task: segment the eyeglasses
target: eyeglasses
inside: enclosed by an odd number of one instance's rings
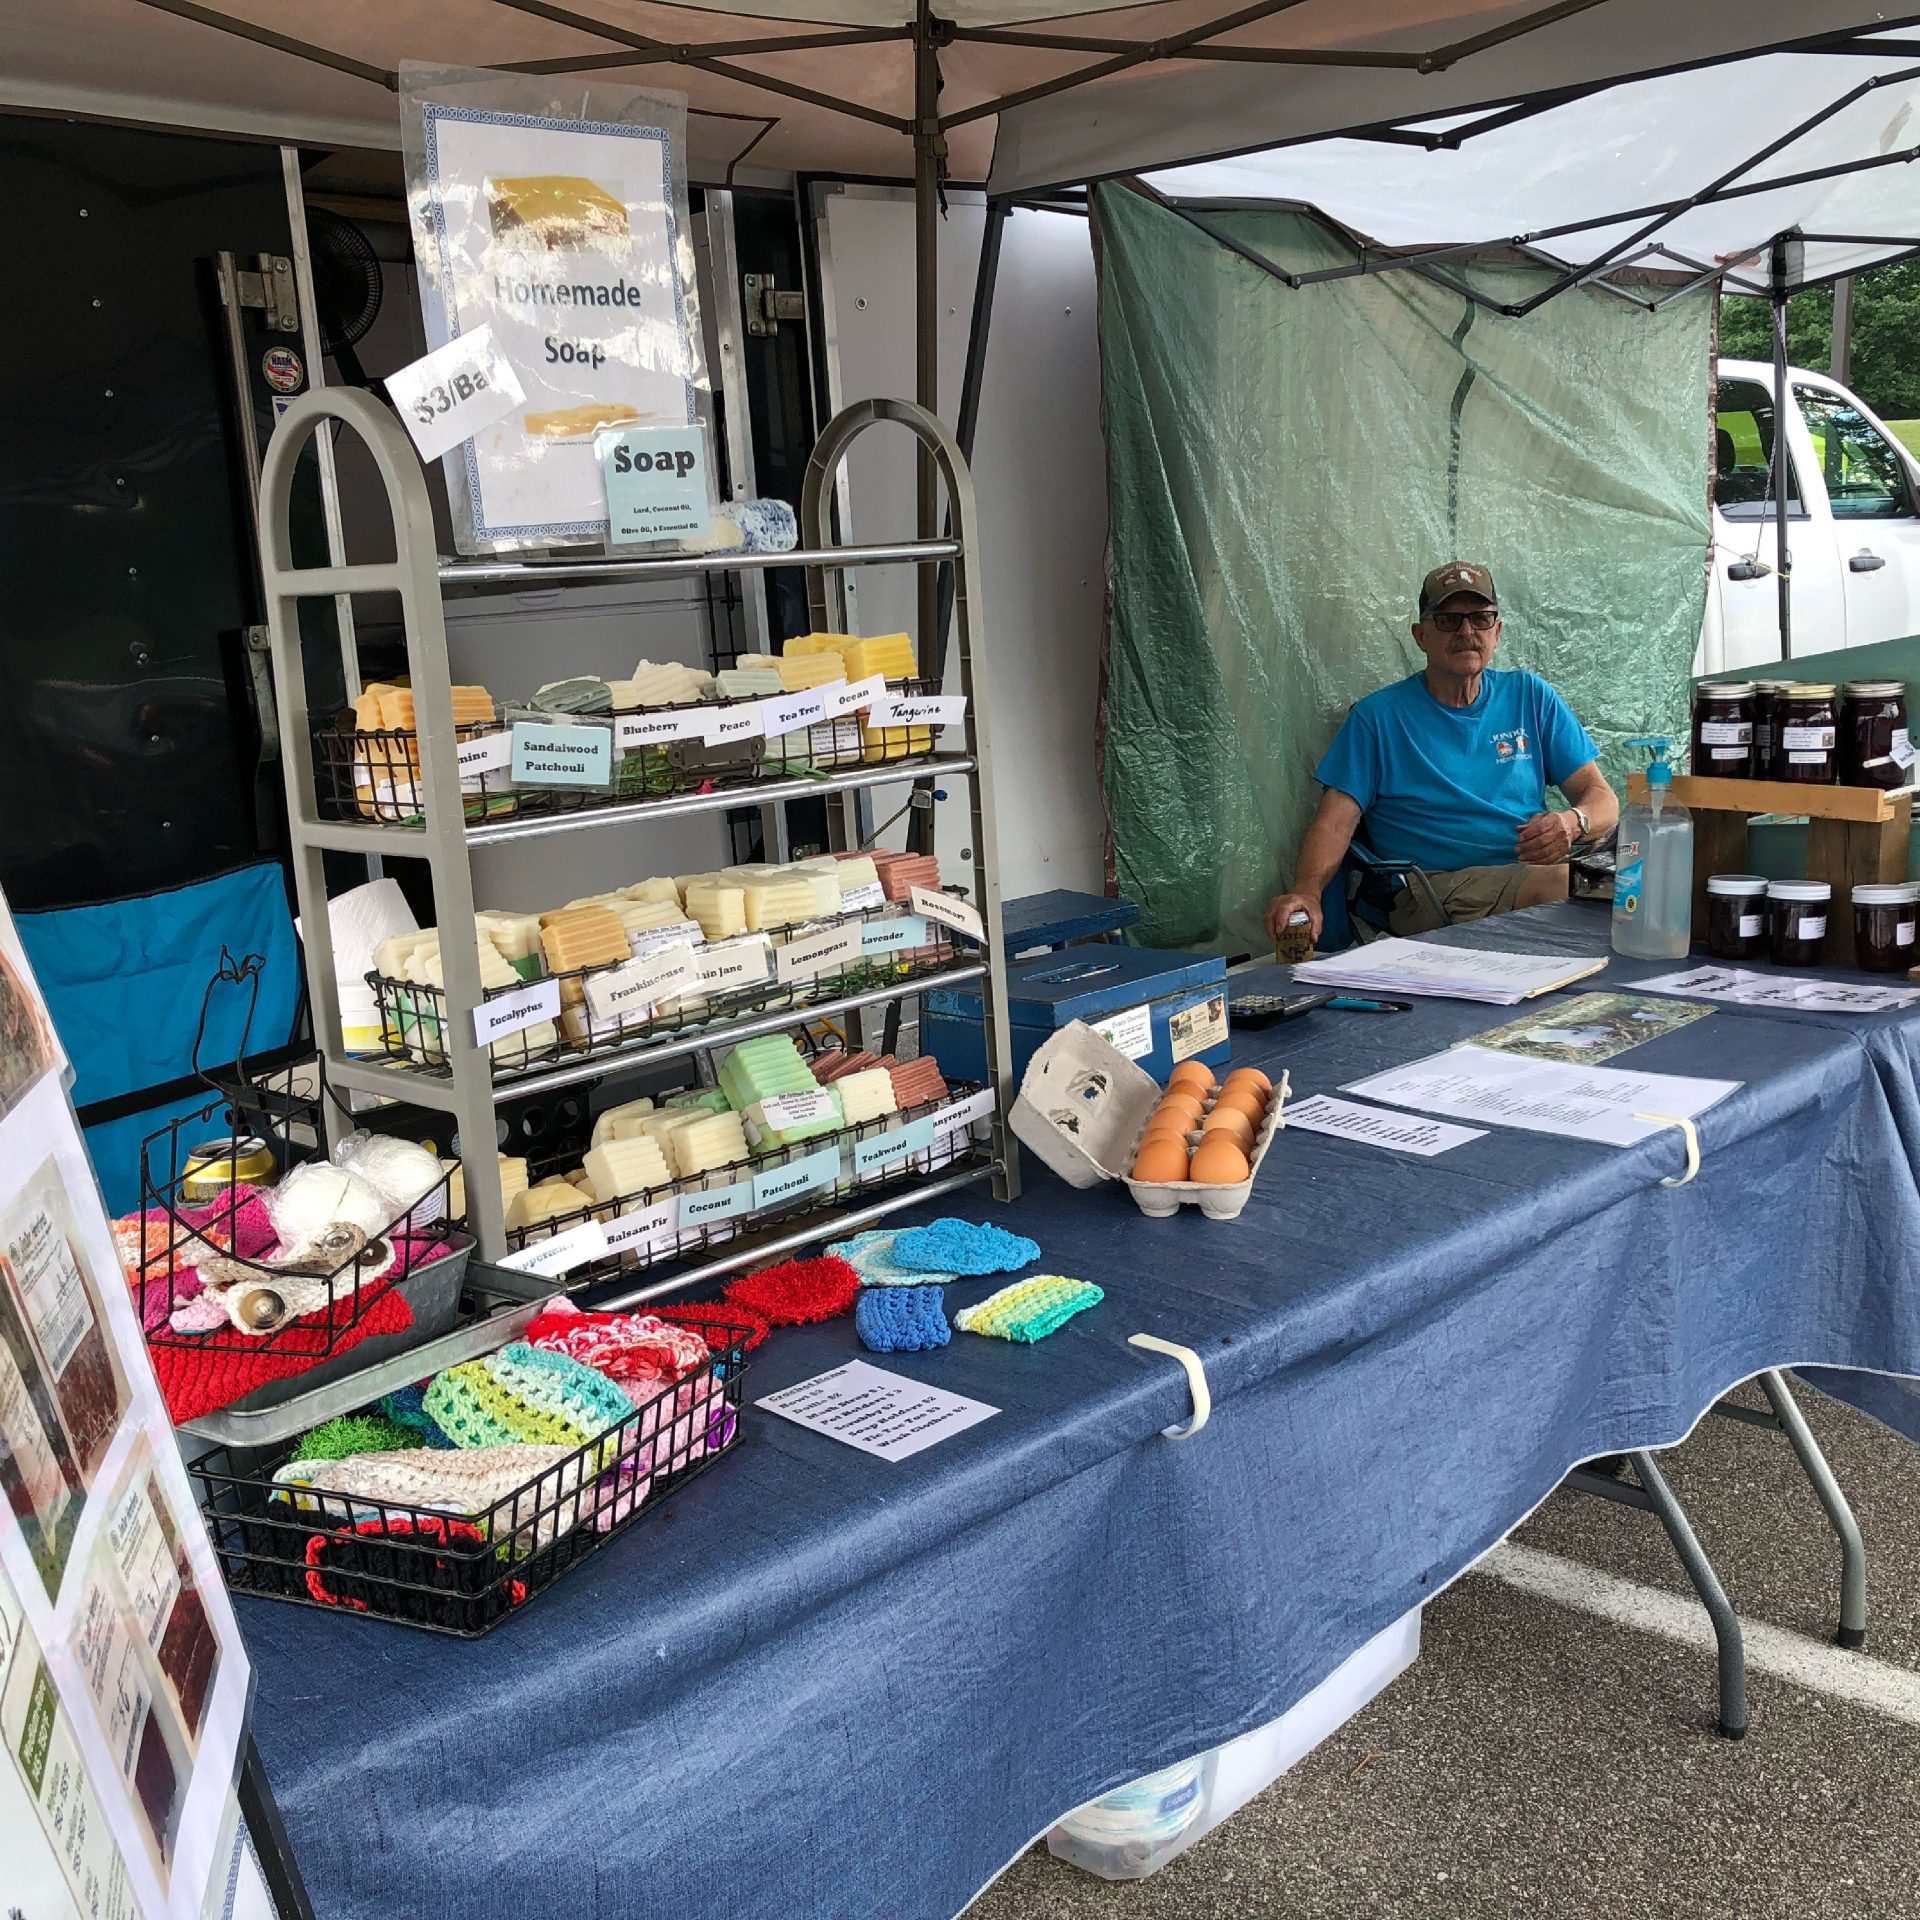
[[[1465,625],[1477,632],[1489,632],[1496,625],[1500,617],[1497,609],[1484,609],[1468,612],[1435,612],[1426,617],[1437,630],[1446,633],[1458,633]]]

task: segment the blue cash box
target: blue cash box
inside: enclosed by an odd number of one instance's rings
[[[1028,956],[1008,964],[1012,1054],[1016,1084],[1036,1049],[1054,1032],[1076,1020],[1108,1030],[1108,1037],[1156,1079],[1164,1082],[1176,1064],[1191,1057],[1216,1066],[1230,1059],[1223,958],[1099,943]],[[935,1056],[948,1078],[986,1079],[982,992],[970,989],[930,991],[925,997],[920,1026],[920,1049]]]

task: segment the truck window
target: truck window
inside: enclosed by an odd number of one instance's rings
[[[1727,379],[1718,383],[1714,499],[1728,520],[1758,520],[1770,517],[1773,508],[1770,478],[1774,431],[1773,399],[1769,390],[1749,380]],[[1801,517],[1803,513],[1789,451],[1787,504],[1790,515]]]
[[[1794,393],[1817,453],[1835,519],[1879,519],[1905,516],[1911,512],[1899,456],[1891,444],[1848,399],[1827,390],[1801,386]]]

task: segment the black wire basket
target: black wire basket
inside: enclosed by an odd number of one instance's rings
[[[908,765],[933,753],[943,726],[866,727],[859,711],[775,737],[749,736],[733,742],[650,738],[696,708],[740,711],[760,705],[761,696],[745,696],[581,715],[520,713],[514,717],[550,722],[610,725],[615,737],[612,782],[607,789],[521,785],[514,781],[506,758],[512,725],[506,719],[455,725],[456,745],[462,761],[463,810],[469,823],[522,815],[568,814],[683,793],[750,787],[760,780],[836,774],[869,765]],[[416,732],[357,728],[350,710],[313,730],[316,789],[323,817],[416,828],[424,827],[424,799]],[[888,681],[890,693],[916,699],[941,691],[930,679]]]
[[[723,1325],[703,1329],[711,1357],[597,1437],[520,1484],[461,1509],[280,1483],[274,1476],[296,1458],[293,1450],[217,1447],[190,1461],[213,1547],[231,1592],[371,1617],[471,1639],[486,1633],[726,1456],[738,1442],[749,1329]],[[420,1449],[416,1476],[431,1476],[434,1462],[460,1462],[462,1453]]]
[[[451,1168],[408,1208],[372,1231],[336,1226],[310,1249],[261,1252],[272,1233],[255,1204],[263,1189],[301,1163],[323,1157],[321,1102],[292,1102],[282,1093],[258,1105],[240,1088],[166,1124],[143,1142],[140,1157],[140,1211],[113,1228],[136,1310],[151,1346],[314,1361],[349,1343],[372,1306],[412,1274],[470,1244],[447,1217]]]
[[[490,1044],[496,1083],[582,1057],[611,1057],[673,1038],[719,1029],[742,1015],[803,1010],[841,996],[940,974],[955,964],[960,952],[955,936],[937,922],[927,921],[927,940],[911,947],[866,944],[885,937],[889,923],[915,919],[909,904],[891,901],[864,911],[768,931],[772,976],[756,984],[710,992],[684,991],[632,1014],[609,1006],[595,985],[627,962],[536,977],[557,982],[560,1017],[501,1036]],[[444,987],[367,975],[375,999],[385,1053],[415,1069],[449,1076],[446,1036],[454,1016]],[[864,950],[843,964],[785,983],[778,981],[779,953],[794,943],[849,925],[860,928]],[[523,993],[529,981],[484,990],[488,1002]],[[736,945],[733,941],[694,950],[710,958]]]
[[[974,1122],[947,1131],[936,1119],[981,1092],[978,1082],[952,1082],[945,1097],[760,1152],[716,1169],[603,1201],[582,1194],[579,1206],[507,1231],[508,1248],[517,1253],[594,1220],[607,1229],[614,1248],[606,1257],[566,1271],[565,1286],[574,1291],[627,1272],[659,1266],[764,1230],[789,1227],[810,1216],[836,1210],[856,1195],[863,1199],[913,1183],[933,1173],[987,1161],[988,1149],[974,1138]],[[684,1199],[731,1194],[748,1182],[774,1197],[748,1210],[701,1221],[681,1206]],[[838,1155],[839,1169],[830,1182],[809,1182],[781,1198],[781,1169],[796,1169],[829,1151]],[[872,1144],[909,1132],[920,1119],[936,1122],[925,1145],[871,1153]],[[541,1180],[578,1163],[579,1154],[561,1152],[529,1166],[529,1176]],[[671,1215],[666,1226],[650,1226],[646,1218],[664,1206]]]

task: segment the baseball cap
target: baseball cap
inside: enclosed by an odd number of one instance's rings
[[[1429,572],[1422,581],[1418,605],[1421,613],[1457,593],[1472,593],[1497,607],[1497,595],[1492,575],[1485,566],[1456,560],[1445,563]]]

